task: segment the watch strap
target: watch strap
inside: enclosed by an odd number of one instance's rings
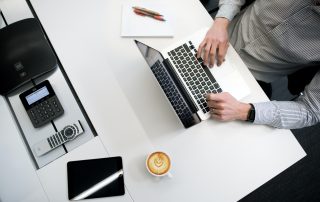
[[[255,118],[255,108],[253,104],[251,103],[249,103],[251,107],[248,113],[247,120],[246,121],[250,122],[254,122]]]

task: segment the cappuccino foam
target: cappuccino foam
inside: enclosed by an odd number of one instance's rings
[[[151,154],[147,160],[147,164],[149,171],[156,175],[162,175],[168,172],[170,168],[171,164],[170,159],[167,154],[166,154],[162,152],[155,152]]]

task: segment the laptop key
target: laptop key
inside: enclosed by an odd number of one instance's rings
[[[180,46],[176,48],[173,50],[177,52],[181,49],[181,46]]]
[[[183,48],[188,52],[190,52],[190,51],[189,47],[185,44],[183,44]]]

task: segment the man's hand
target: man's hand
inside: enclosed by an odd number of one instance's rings
[[[227,29],[229,22],[229,20],[225,18],[216,18],[213,25],[212,26],[208,31],[204,39],[200,45],[198,49],[197,57],[199,58],[203,53],[203,56],[204,64],[210,67],[213,67],[214,65],[216,55],[217,53],[217,65],[220,66],[224,60],[228,47],[228,34]]]
[[[248,113],[251,107],[250,104],[243,103],[238,101],[232,96],[228,93],[227,92],[223,92],[223,93],[214,94],[214,93],[207,94],[207,102],[210,109],[211,117],[215,119],[223,121],[242,120],[247,120]]]

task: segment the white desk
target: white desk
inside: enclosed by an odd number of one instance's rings
[[[197,125],[189,129],[185,130],[174,113],[152,74],[131,38],[120,38],[121,8],[123,0],[54,0],[30,0],[70,79],[99,136],[99,137],[36,172],[48,198],[53,201],[65,201],[67,196],[65,163],[69,160],[119,155],[123,157],[125,174],[126,196],[104,199],[112,201],[179,201],[237,201],[306,155],[290,131],[276,129],[239,122],[222,123],[210,120]],[[205,26],[210,26],[211,18],[197,0],[171,1],[172,7],[176,14],[176,33],[174,38],[144,38],[141,40],[159,49]],[[173,159],[172,179],[156,180],[146,172],[144,161],[147,154],[157,149],[167,151]],[[252,92],[244,101],[263,101],[267,99],[245,66],[231,47],[226,58],[232,63],[238,66],[240,71],[246,78]]]

